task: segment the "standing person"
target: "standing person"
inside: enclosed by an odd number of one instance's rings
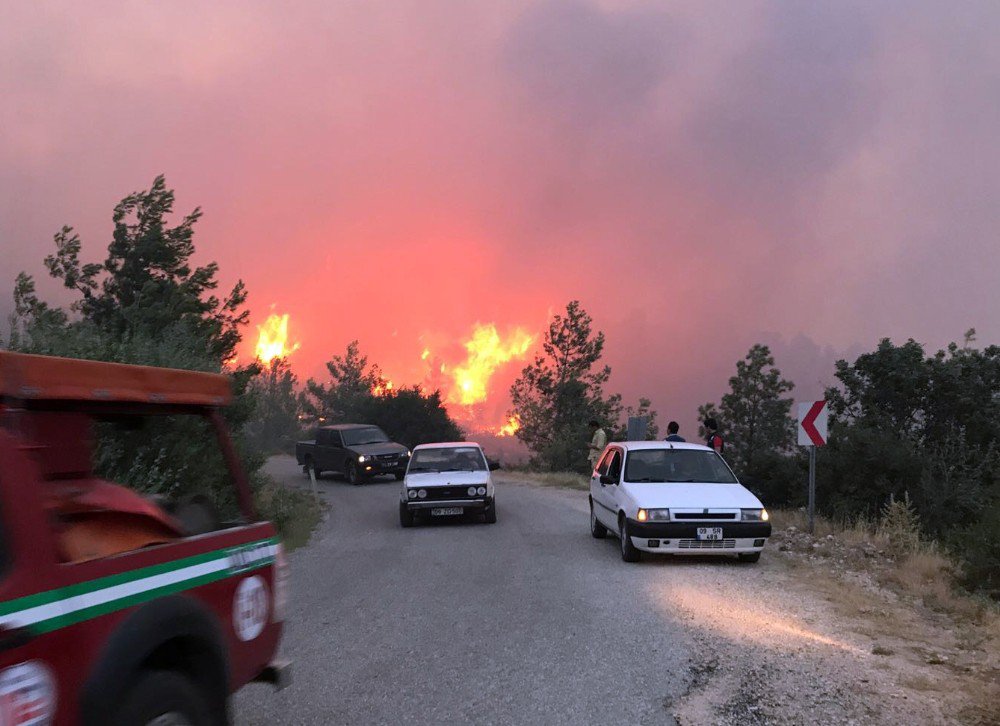
[[[592,438],[590,444],[588,445],[589,451],[588,459],[592,469],[596,467],[597,462],[602,452],[607,444],[607,435],[597,420],[590,420],[589,425],[592,432]]]
[[[707,436],[706,444],[720,454],[724,452],[724,440],[718,432],[718,425],[714,418],[710,417],[705,419],[703,423]]]
[[[686,440],[679,435],[679,424],[675,421],[669,421],[667,428],[668,435],[664,440],[668,442],[685,442]]]

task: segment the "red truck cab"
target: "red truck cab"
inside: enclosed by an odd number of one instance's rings
[[[289,665],[275,659],[282,630],[286,577],[283,553],[274,526],[257,518],[249,486],[219,410],[233,399],[228,378],[220,375],[0,352],[0,725],[33,724],[141,725],[160,724],[222,725],[229,722],[229,695],[254,679],[285,685]],[[97,431],[116,423],[180,416],[197,422],[217,445],[221,470],[235,490],[233,510],[225,520],[196,499],[175,507],[100,478],[94,470]]]

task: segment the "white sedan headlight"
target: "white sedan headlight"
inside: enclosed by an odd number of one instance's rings
[[[418,495],[418,493],[416,489],[409,489],[407,495],[409,499],[416,499]]]
[[[766,509],[741,509],[741,521],[769,521],[769,515]]]
[[[477,494],[481,496],[484,496],[487,492],[487,488],[484,486],[479,486],[477,489]]]
[[[670,514],[669,509],[639,509],[637,515],[637,520],[641,522],[650,521],[666,521],[670,519]]]

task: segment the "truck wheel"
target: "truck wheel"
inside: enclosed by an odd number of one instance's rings
[[[314,466],[312,457],[306,457],[303,464],[302,469],[305,476],[309,478],[311,470],[313,470]],[[317,471],[316,472],[317,479],[319,475]]]
[[[634,546],[629,535],[627,521],[623,515],[619,521],[619,527],[621,550],[622,559],[626,562],[634,563],[640,561],[641,557],[641,551]]]
[[[352,462],[347,466],[346,477],[349,483],[356,486],[362,484],[362,478],[356,464]]]
[[[400,525],[405,528],[414,526],[414,514],[407,507],[405,503],[401,502],[400,501],[399,508]]]
[[[403,481],[405,477],[405,473],[396,473],[394,474],[396,481]]]
[[[174,671],[145,671],[128,691],[113,723],[117,726],[214,726],[204,694],[188,678]]]
[[[484,522],[488,524],[493,524],[497,522],[497,518],[496,503],[495,498],[493,504],[484,511]]]

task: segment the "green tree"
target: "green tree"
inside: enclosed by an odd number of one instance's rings
[[[293,451],[295,441],[300,431],[298,381],[286,358],[275,357],[261,375],[254,378],[249,385],[249,393],[254,399],[254,416],[247,426],[247,437],[249,445],[257,450],[269,453]]]
[[[128,195],[114,208],[112,237],[104,263],[81,263],[82,242],[71,227],[63,227],[55,236],[55,252],[43,260],[49,273],[77,295],[67,311],[38,299],[33,278],[22,272],[16,279],[9,346],[23,352],[230,373],[237,400],[225,413],[245,454],[245,463],[252,474],[263,461],[243,446],[238,434],[253,412],[253,404],[244,394],[250,381],[259,371],[256,364],[232,370],[224,364],[232,357],[249,313],[242,309],[247,295],[240,281],[224,299],[216,296],[218,266],[214,262],[200,268],[192,265],[194,226],[201,214],[197,209],[172,227],[167,219],[173,213],[174,195],[160,175],[149,190]],[[174,495],[200,490],[215,495],[221,505],[231,504],[231,488],[226,487],[217,448],[196,421],[173,421],[122,433],[102,427],[96,467],[103,476],[144,490]]]
[[[357,340],[349,344],[344,356],[336,355],[326,365],[330,378],[326,384],[309,379],[301,398],[301,406],[308,422],[318,425],[337,423],[367,423],[379,425],[392,439],[411,447],[424,443],[459,440],[463,438],[461,430],[447,413],[438,390],[426,395],[417,387],[405,387],[390,389],[378,366],[370,363],[368,357],[361,353]]]
[[[609,430],[614,430],[621,417],[622,408],[620,395],[605,396],[603,390],[611,372],[610,367],[599,365],[605,341],[603,332],[593,332],[591,317],[583,310],[578,301],[572,301],[567,306],[565,314],[555,314],[543,339],[543,353],[524,369],[511,388],[512,408],[510,414],[519,418],[520,426],[517,435],[533,453],[535,464],[549,470],[582,470],[587,467],[588,421],[597,420]]]
[[[369,365],[369,358],[361,354],[358,340],[350,342],[344,355],[335,355],[325,364],[331,380],[325,384],[309,378],[302,399],[303,411],[310,422],[319,423],[330,421],[347,422],[365,421],[370,412],[371,402],[376,389],[385,387],[385,381],[377,365]]]
[[[792,398],[783,396],[794,388],[794,384],[782,377],[767,345],[756,344],[751,347],[743,360],[737,362],[735,375],[729,379],[730,391],[723,395],[718,410],[710,403],[698,408],[703,421],[705,416],[714,416],[725,429],[726,458],[738,473],[754,472],[756,460],[763,456],[788,453],[793,441],[794,422],[790,415]]]

